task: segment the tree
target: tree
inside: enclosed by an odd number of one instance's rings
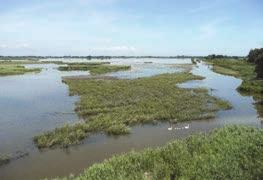
[[[257,74],[257,78],[262,79],[263,79],[263,48],[258,49],[250,50],[248,57],[248,62],[253,63],[256,65],[255,71]]]
[[[262,79],[263,79],[263,53],[259,54],[256,58],[255,62],[256,66],[255,71],[257,74],[257,78]]]
[[[259,55],[263,53],[263,48],[257,49],[258,48],[250,50],[248,57],[248,62],[253,63],[255,63],[256,59]]]
[[[210,59],[215,59],[226,58],[227,56],[222,55],[210,54],[212,55],[208,55],[207,58]]]

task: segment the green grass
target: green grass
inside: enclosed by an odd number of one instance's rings
[[[226,68],[219,66],[214,65],[213,68],[214,71],[221,74],[233,76],[237,76],[240,74],[236,71],[232,70],[228,68]]]
[[[93,133],[102,132],[109,135],[118,135],[130,133],[130,127],[138,124],[151,123],[157,121],[169,121],[174,123],[183,121],[203,119],[213,118],[218,110],[231,108],[229,103],[209,95],[206,89],[185,89],[177,87],[176,84],[191,80],[203,79],[202,77],[193,75],[189,73],[176,73],[172,74],[164,74],[156,76],[131,80],[123,79],[88,79],[84,80],[78,79],[69,79],[65,81],[68,84],[71,95],[79,95],[80,99],[76,108],[77,113],[86,120],[85,123],[80,123],[76,125],[62,127],[35,137],[34,140],[39,148],[50,147],[57,145],[65,146],[78,143],[83,139],[87,137],[89,133]]]
[[[121,180],[125,179],[129,180],[140,179],[157,179],[155,180],[165,179],[169,180],[172,175],[176,179],[239,179],[263,179],[263,133],[262,129],[244,126],[227,126],[227,127],[216,129],[209,135],[200,134],[191,136],[181,140],[176,140],[167,144],[165,146],[153,149],[147,149],[140,152],[132,152],[122,155],[115,156],[101,163],[95,164],[88,168],[80,175],[76,177],[72,176],[69,178],[62,178],[65,179],[90,180],[101,180],[105,179],[110,180]]]
[[[58,69],[61,71],[88,71],[93,75],[103,74],[111,72],[121,71],[122,70],[126,70],[130,69],[130,66],[116,65],[109,65],[109,63],[107,62],[99,62],[97,63],[70,63],[66,66],[60,66]]]
[[[1,64],[0,62],[0,76],[15,75],[19,75],[31,72],[37,73],[41,71],[41,69],[39,68],[24,68],[26,67],[22,65],[10,64]]]
[[[37,64],[41,61],[35,60],[28,60],[24,59],[26,60],[4,60],[0,61],[0,65],[4,65],[5,64],[10,65],[14,65],[29,64],[35,64],[36,63]]]
[[[244,81],[242,83],[238,88],[239,91],[245,92],[258,93],[262,94],[263,92],[263,80],[258,80],[256,79],[255,66],[254,64],[249,63],[245,60],[225,59],[209,59],[205,61],[213,65],[213,71],[224,75],[228,75],[240,78]]]

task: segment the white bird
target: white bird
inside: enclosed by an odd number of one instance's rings
[[[188,129],[189,129],[190,125],[189,127],[189,124],[183,128]]]
[[[172,129],[172,127],[168,127],[168,130],[171,131]]]

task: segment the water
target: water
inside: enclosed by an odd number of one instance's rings
[[[159,64],[153,63],[155,64],[133,64],[131,70],[129,71],[120,71],[112,73],[106,74],[107,76],[111,76],[120,78],[125,79],[133,79],[141,77],[148,77],[160,74],[167,73],[173,73],[181,71],[182,71],[185,69],[182,67],[170,64]]]
[[[193,69],[191,73],[205,77],[207,77],[203,80],[199,81],[192,81],[179,85],[182,87],[190,88],[195,87],[205,87],[210,89],[210,94],[221,98],[229,101],[233,105],[233,109],[226,111],[222,111],[218,113],[219,118],[222,117],[218,123],[223,124],[243,124],[252,125],[257,127],[261,127],[261,122],[259,121],[257,112],[255,109],[253,103],[255,102],[251,96],[242,96],[236,89],[243,81],[234,77],[222,75],[216,73],[211,70],[210,71],[210,67],[202,63],[198,63],[198,66]]]
[[[63,125],[66,123],[71,123],[78,120],[74,110],[74,103],[79,99],[76,97],[68,96],[68,87],[61,82],[61,76],[70,75],[77,75],[84,74],[84,72],[60,72],[55,69],[58,66],[50,64],[48,65],[27,65],[31,67],[40,67],[44,69],[38,74],[30,74],[15,76],[0,77],[0,82],[1,86],[0,91],[0,153],[6,154],[15,153],[14,151],[21,151],[26,152],[33,148],[32,137],[37,134]]]
[[[192,81],[181,84],[182,87],[205,87],[214,89],[211,94],[228,100],[233,104],[234,108],[228,111],[220,111],[215,119],[208,120],[194,121],[173,125],[173,127],[183,127],[189,123],[190,129],[175,130],[169,131],[167,129],[170,125],[166,123],[155,125],[149,125],[137,126],[132,129],[132,133],[128,136],[110,137],[100,134],[94,135],[88,139],[81,145],[75,146],[66,150],[58,149],[38,151],[32,143],[32,137],[36,134],[61,125],[66,122],[73,123],[79,120],[73,110],[78,97],[69,97],[67,86],[61,82],[61,75],[72,75],[72,73],[61,73],[54,69],[55,65],[43,65],[48,67],[41,74],[35,75],[12,76],[0,78],[1,88],[4,83],[4,90],[0,89],[0,94],[1,134],[0,139],[1,145],[0,150],[6,151],[11,150],[17,146],[29,149],[29,156],[14,161],[0,168],[0,179],[37,179],[45,177],[67,176],[70,173],[76,174],[80,173],[87,167],[96,162],[100,162],[114,154],[118,154],[132,150],[140,150],[147,147],[154,147],[162,145],[173,139],[184,137],[190,134],[200,132],[207,132],[216,127],[221,127],[227,124],[248,124],[257,127],[261,127],[262,125],[254,108],[252,97],[243,97],[235,89],[240,85],[241,80],[229,76],[225,76],[214,73],[204,64],[200,63],[191,71],[195,74],[206,77],[206,79],[199,81]],[[149,76],[161,73],[178,71],[178,68],[171,66],[171,64],[180,63],[189,63],[191,60],[171,60],[167,59],[149,64],[142,63],[150,60],[138,59],[120,60],[110,60],[116,64],[132,64],[132,71],[113,73],[109,75],[124,78],[133,78],[145,76]],[[80,71],[74,74],[79,75]],[[9,97],[13,101],[8,101]]]

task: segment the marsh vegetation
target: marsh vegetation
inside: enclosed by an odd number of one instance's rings
[[[218,110],[232,108],[228,102],[209,95],[207,90],[202,88],[194,89],[189,89],[179,88],[176,84],[191,80],[203,79],[203,77],[197,76],[186,72],[184,73],[163,74],[151,77],[140,78],[132,80],[126,79],[70,79],[64,81],[68,84],[71,95],[79,95],[80,99],[75,110],[86,121],[72,126],[65,126],[35,137],[35,142],[39,148],[50,147],[56,145],[66,146],[78,143],[88,135],[88,133],[101,132],[111,135],[115,135],[126,134],[130,132],[130,127],[138,124],[151,123],[159,121],[175,123],[184,121],[213,118]]]
[[[131,68],[130,66],[118,65],[110,65],[110,63],[108,62],[96,62],[94,63],[68,63],[67,66],[60,66],[58,69],[61,71],[88,71],[93,75],[103,74],[111,72],[121,71],[123,70],[127,70]]]
[[[36,159],[27,158],[18,162],[8,158],[1,158],[0,163],[13,162],[1,170],[1,177],[22,177],[25,171],[33,168],[36,173],[30,174],[36,178],[45,177],[65,176],[65,172],[78,174],[82,169],[117,153],[127,152],[132,149],[141,150],[146,147],[161,145],[169,140],[204,130],[206,131],[222,125],[224,123],[233,123],[223,114],[230,114],[237,117],[233,122],[243,123],[247,116],[254,118],[256,113],[252,104],[254,100],[242,101],[243,97],[239,95],[232,98],[231,94],[241,81],[237,79],[212,73],[206,65],[194,59],[193,64],[165,64],[153,62],[149,63],[144,60],[140,64],[132,65],[135,71],[124,71],[117,75],[101,76],[109,70],[95,70],[103,66],[116,66],[106,62],[83,62],[35,61],[3,62],[2,65],[16,65],[39,64],[31,67],[42,67],[44,72],[37,75],[32,74],[27,84],[33,85],[32,76],[42,77],[33,79],[37,81],[44,79],[36,92],[55,83],[59,83],[64,86],[64,91],[59,91],[55,94],[49,94],[48,103],[56,104],[61,108],[52,107],[46,111],[57,113],[44,119],[39,116],[45,113],[39,109],[45,109],[45,103],[41,107],[42,100],[38,103],[38,111],[33,117],[31,122],[35,121],[34,117],[40,117],[33,129],[41,127],[44,134],[34,131],[28,139],[34,136],[34,141],[37,148],[66,147],[84,142],[80,147],[65,150],[82,149],[76,152],[71,151],[68,159],[62,154],[57,153],[59,149],[41,152]],[[258,136],[254,136],[254,130],[246,127],[232,127],[223,131],[227,136],[220,135],[222,140],[214,139],[207,140],[212,136],[198,135],[189,137],[185,140],[173,142],[168,145],[155,149],[148,149],[141,152],[132,152],[122,156],[117,156],[100,164],[96,164],[76,178],[83,179],[104,179],[108,177],[112,179],[158,179],[174,177],[179,178],[217,178],[234,177],[234,173],[240,176],[257,178],[260,174],[255,170],[249,170],[253,168],[258,169],[257,165],[253,166],[254,156],[242,150],[238,139],[231,139],[232,131],[243,134],[241,138],[247,138],[251,129],[251,136],[257,139]],[[254,65],[241,60],[227,59],[229,62],[213,60],[213,67],[220,69],[215,71],[240,78],[241,76],[245,79],[259,81],[255,78]],[[54,161],[66,163],[71,165],[61,167],[54,171],[47,167],[48,173],[42,173],[42,166],[34,162],[44,157],[48,159],[47,164],[54,165]],[[205,84],[212,74],[213,82],[220,84],[225,80],[230,79],[231,85],[227,91],[228,97],[219,93],[225,90],[218,86]],[[240,111],[235,102],[247,103],[242,108],[249,108],[247,112]],[[176,130],[180,125],[190,124],[190,130]],[[102,137],[110,141],[114,139],[113,145],[98,145],[103,143]],[[148,74],[147,70],[141,74],[137,71],[139,66],[152,72],[148,77],[144,77]],[[183,88],[187,81],[201,85]],[[218,111],[231,108],[231,104],[224,99],[229,100],[234,106],[233,110],[217,113]],[[73,113],[74,103],[79,100],[74,108],[81,120],[77,123],[77,116]],[[256,101],[255,105],[256,109],[262,108],[262,102]],[[29,116],[19,115],[19,120],[27,121]],[[246,124],[257,125],[258,119],[253,119]],[[33,98],[37,101],[47,94],[44,90],[42,95]],[[58,113],[68,111],[73,114],[60,116]],[[218,141],[217,148],[212,149],[213,140]],[[123,73],[139,74],[138,76],[123,76]],[[237,150],[238,154],[231,158],[232,149]],[[88,164],[82,164],[74,160],[80,158]],[[241,167],[241,159],[249,164],[245,167]],[[235,165],[227,167],[224,161],[228,163],[233,161]],[[115,138],[115,136],[123,135],[133,133],[129,136]],[[166,130],[168,125],[173,126],[173,131]],[[210,89],[214,87],[214,91],[195,87],[206,87]],[[8,76],[6,77],[5,86],[9,86]],[[69,103],[71,108],[66,108],[62,104]],[[169,68],[179,69],[185,72],[169,70]],[[18,164],[19,171],[11,170]],[[67,97],[76,99],[67,103]],[[252,93],[257,95],[257,99],[263,96],[259,93]],[[47,126],[49,118],[54,123]],[[154,142],[146,138],[150,134]],[[30,106],[32,110],[27,114],[32,114],[35,109]],[[246,115],[240,122],[236,119]],[[90,142],[95,141],[96,146],[91,146]],[[188,73],[192,70],[199,76]],[[72,97],[68,97],[67,86]],[[57,68],[63,71],[73,71],[71,72],[60,72]],[[90,71],[91,75],[86,75],[86,71]],[[203,73],[196,73],[198,68]],[[105,148],[107,152],[98,150]],[[90,158],[96,151],[96,156]],[[227,144],[234,143],[235,147]],[[220,145],[224,148],[221,153]],[[246,149],[247,144],[241,147]],[[204,71],[205,66],[209,72]],[[22,95],[27,93],[19,91]],[[227,172],[228,167],[232,172]],[[53,82],[51,77],[57,80]],[[67,84],[61,83],[61,79]],[[8,96],[14,96],[11,92]],[[66,94],[58,98],[62,93]],[[206,152],[211,156],[205,156]],[[53,86],[55,90],[60,89]],[[31,138],[29,144],[33,143]],[[184,169],[190,167],[189,171]],[[20,83],[25,84],[26,80]],[[156,132],[158,135],[151,135]],[[193,142],[187,139],[194,139]],[[61,77],[67,75],[71,77]],[[139,126],[143,124],[151,125]],[[151,131],[146,129],[151,127]],[[221,154],[216,154],[219,150]],[[243,152],[243,157],[239,156]],[[113,63],[121,64],[115,61]],[[6,92],[10,90],[2,90]],[[226,158],[223,154],[227,154]]]
[[[19,75],[31,72],[37,73],[41,71],[41,69],[39,68],[27,68],[23,65],[11,64],[4,63],[0,63],[0,76],[15,75]]]
[[[0,76],[15,75],[21,75],[27,73],[39,73],[41,70],[41,68],[26,68],[25,65],[40,64],[65,64],[64,62],[60,61],[40,61],[37,59],[22,59],[20,60],[0,60]]]
[[[258,93],[263,93],[263,81],[258,79],[256,79],[255,66],[255,65],[248,62],[244,59],[243,60],[227,59],[209,59],[205,61],[213,65],[213,66],[212,70],[220,74],[228,75],[233,76],[239,78],[243,80],[242,84],[238,87],[238,90],[245,92]]]
[[[79,176],[70,178],[82,180],[89,179],[89,180],[106,179],[113,180],[120,179],[169,179],[172,177],[175,179],[261,179],[263,176],[263,147],[263,131],[260,129],[244,126],[228,126],[226,127],[214,130],[211,134],[207,135],[201,134],[188,137],[182,140],[175,140],[162,147],[154,149],[147,149],[141,152],[131,152],[123,155],[115,156],[99,164],[95,164],[86,170]]]
[[[212,69],[216,72],[221,74],[233,76],[239,78],[241,78],[243,81],[238,90],[245,92],[258,93],[263,93],[263,80],[257,79],[256,78],[255,65],[248,62],[244,59],[243,60],[227,59],[208,59],[207,62],[212,64],[213,68]]]

